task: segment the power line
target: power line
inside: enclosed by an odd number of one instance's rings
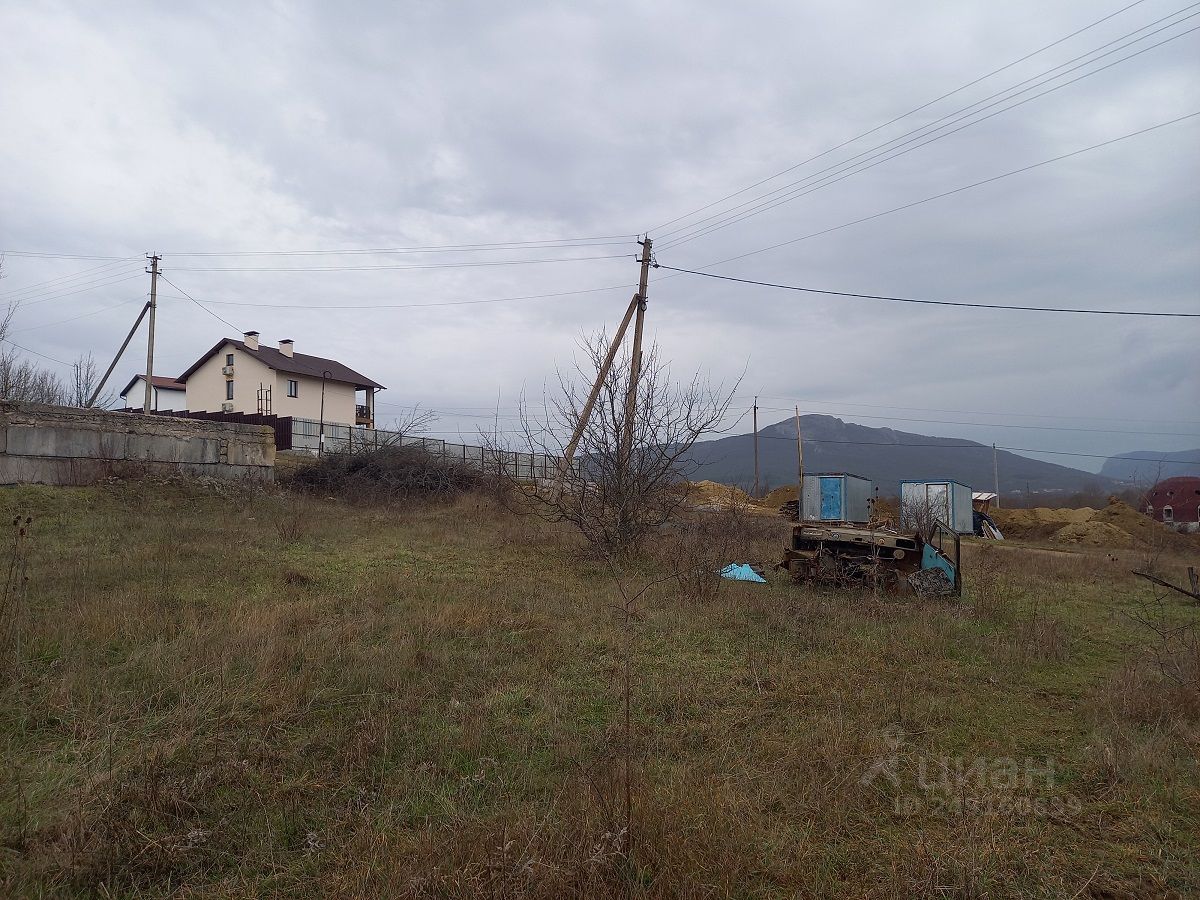
[[[1200,29],[1196,26],[1113,62],[954,128],[950,128],[964,119],[1039,87],[1134,44],[1200,13],[1193,13],[1188,16],[1068,70],[971,112],[971,108],[1010,91],[1027,82],[1022,82],[921,127],[803,178],[696,222],[667,233],[690,232],[668,242],[660,249],[670,249],[720,230],[832,185],[965,130],[1006,112],[1066,87]],[[834,172],[824,178],[817,177],[827,172]],[[818,183],[803,187],[816,178]],[[1102,47],[1083,55],[1090,56]],[[937,126],[948,118],[954,120]],[[860,164],[854,161],[866,157]]]
[[[0,299],[11,302],[18,296],[43,293],[60,289],[68,283],[90,276],[96,277],[101,270],[110,270],[128,261],[123,260],[116,262],[108,262],[76,272],[37,282],[30,283],[13,288],[0,295]],[[115,274],[111,272],[106,274]]]
[[[189,294],[171,281],[160,271],[159,276],[165,281],[177,290],[187,299],[188,299],[208,314],[232,329],[236,332],[240,329],[202,304]]]
[[[767,282],[663,265],[655,263],[656,267],[682,273],[739,283],[807,293],[915,304],[985,309],[1099,315],[1200,318],[1200,313],[1167,312],[1159,311],[1087,309],[1052,307],[1040,307],[910,298],[828,290]]]
[[[164,251],[164,256],[181,257],[215,257],[341,255],[397,254],[450,252],[485,252],[514,249],[566,249],[597,246],[615,246],[635,239],[637,235],[609,235],[587,238],[573,238],[467,244],[421,245],[403,247],[285,250],[219,251]]]
[[[61,320],[26,327],[12,330],[12,333],[20,333],[64,324],[95,315],[125,306],[131,303],[140,301],[143,298],[139,297],[134,299],[125,300],[113,305],[108,306]]]
[[[961,444],[878,442],[835,439],[813,439],[805,437],[802,441],[806,444],[830,444],[864,446],[882,446],[900,448],[925,448],[962,449],[991,451],[993,446],[975,443]],[[1033,453],[1097,459],[1111,459],[1112,455],[1067,451],[1060,451],[1036,448],[1025,448],[996,445],[996,449],[1017,453]],[[1137,459],[1138,462],[1148,462],[1165,464],[1200,465],[1200,460]],[[760,434],[760,438],[767,439],[785,440],[794,443],[795,436],[768,435]]]
[[[68,367],[73,366],[73,364],[47,355],[23,346],[15,342],[8,338],[0,338],[0,340],[18,349],[55,363]]]
[[[712,266],[725,264],[847,228],[983,186],[997,181],[1127,140],[1200,116],[1200,110],[1092,145],[1031,164],[994,176],[844,223],[714,262],[707,264]]]
[[[431,308],[486,304],[543,299],[595,293],[621,289],[628,290],[632,286],[625,284],[585,289],[529,295],[465,300],[419,303],[385,304],[276,304],[245,301],[213,300],[207,298],[204,302],[210,304],[275,309],[304,310],[321,310],[334,309],[343,310]]]
[[[938,424],[994,428],[1006,428],[1027,430],[1062,431],[1103,434],[1117,434],[1159,436],[1200,437],[1200,434],[1192,433],[1160,432],[1141,430],[1136,431],[1071,427],[1067,426],[1029,425],[934,420],[893,416],[879,416],[855,413],[854,418],[864,418],[876,420],[906,422],[925,424]],[[762,410],[791,413],[793,409],[764,406],[760,404],[758,408]]]
[[[385,264],[373,265],[311,266],[282,267],[272,266],[246,267],[222,267],[172,266],[174,271],[223,272],[326,272],[430,269],[492,267],[562,263],[629,258],[629,253],[574,257],[487,261],[393,265]]]
[[[0,298],[0,301],[13,305],[27,307],[53,301],[103,288],[112,286],[140,278],[140,274],[118,273],[113,273],[96,280],[76,285],[61,285],[62,288],[73,288],[69,290],[55,290],[48,293],[36,293],[14,299]]]
[[[879,409],[943,413],[948,414],[1002,416],[1013,417],[1061,419],[1100,421],[1141,422],[1152,424],[1158,424],[1171,419],[1154,419],[1118,418],[1099,416],[1083,416],[1063,414],[1041,414],[1010,412],[992,412],[981,410],[964,410],[872,404],[839,400],[835,401],[798,398],[783,396],[768,396],[760,394],[758,398],[769,400],[783,400],[793,404],[806,405],[811,404],[852,406]],[[1179,424],[1200,425],[1200,422],[1186,421]],[[788,406],[785,411],[792,412],[792,407]],[[741,395],[747,400],[750,395]],[[854,413],[845,415],[860,415]]]
[[[30,258],[68,259],[91,260],[111,260],[116,261],[137,260],[141,257],[69,254],[48,252],[30,251],[22,251],[7,249],[0,249],[0,256],[12,256]]]
[[[1141,4],[1144,0],[1136,1],[1073,32],[942,95],[852,138],[737,191],[690,212],[648,230],[657,231],[749,191],[875,133],[988,79],[1107,21]]]

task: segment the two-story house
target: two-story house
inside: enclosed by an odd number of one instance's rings
[[[186,387],[186,409],[192,411],[262,413],[322,420],[326,423],[375,427],[375,395],[383,386],[337,361],[295,352],[292,339],[279,340],[278,348],[260,345],[258,331],[244,333],[242,340],[226,338],[218,342],[177,379]]]

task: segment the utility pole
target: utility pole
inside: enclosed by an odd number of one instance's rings
[[[758,500],[760,488],[759,442],[759,438],[757,422],[757,396],[755,396],[753,409],[754,461],[754,480],[753,497]]]
[[[143,414],[149,414],[153,409],[153,388],[152,383],[153,371],[156,311],[156,289],[157,285],[159,256],[156,254],[151,256],[151,267],[149,271],[151,275],[151,285],[149,307],[147,357],[145,376],[145,388]]]
[[[803,456],[800,416],[798,405],[795,408],[795,417],[798,460],[798,521],[803,523],[803,479],[804,475]]]
[[[998,478],[998,470],[997,449],[995,443],[992,444],[993,454],[994,488],[996,508],[1000,508],[1000,498]]]
[[[640,243],[643,249],[642,255],[637,298],[637,306],[631,355],[630,372],[625,405],[624,426],[620,455],[622,471],[627,472],[633,442],[634,420],[636,414],[637,392],[641,372],[642,354],[642,342],[644,319],[647,302],[648,284],[648,275],[651,259],[652,241],[648,235]]]

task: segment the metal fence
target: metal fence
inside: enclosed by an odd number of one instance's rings
[[[542,454],[492,449],[474,445],[448,442],[444,440],[391,431],[325,423],[324,428],[324,453],[358,452],[389,446],[417,446],[446,461],[461,462],[487,472],[516,478],[532,480],[554,478],[560,458]],[[290,449],[318,453],[321,445],[321,423],[316,420],[291,417]]]

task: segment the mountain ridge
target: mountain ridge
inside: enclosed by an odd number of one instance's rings
[[[883,496],[897,495],[901,479],[952,479],[978,490],[993,490],[993,447],[961,438],[948,438],[861,425],[827,415],[813,414],[801,416],[805,471],[846,471],[872,479]],[[1101,492],[1119,489],[1120,483],[1113,478],[1000,450],[995,454],[1001,492]],[[696,443],[683,460],[695,469],[690,477],[750,487],[754,480],[753,432]],[[760,489],[797,482],[796,424],[794,417],[759,428]]]

